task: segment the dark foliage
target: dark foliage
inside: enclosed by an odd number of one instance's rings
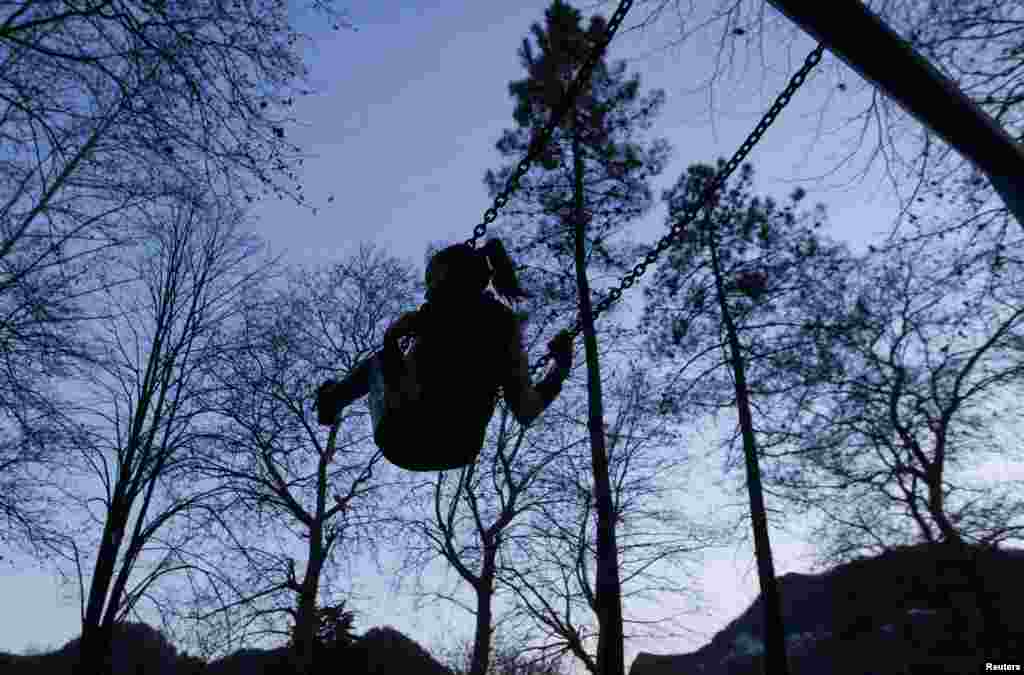
[[[355,615],[353,611],[345,610],[345,602],[316,609],[315,656],[316,661],[336,657],[355,644],[357,638],[353,633]],[[294,625],[292,641],[294,645]]]

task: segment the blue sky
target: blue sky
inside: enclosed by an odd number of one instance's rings
[[[494,145],[502,129],[512,125],[507,83],[522,76],[516,51],[530,24],[541,20],[548,1],[422,2],[379,0],[351,5],[350,15],[359,32],[329,30],[319,21],[302,19],[316,41],[307,54],[318,95],[300,100],[295,110],[303,125],[287,133],[310,153],[302,174],[307,196],[321,209],[317,217],[287,202],[259,203],[253,212],[252,228],[295,264],[330,263],[367,240],[386,247],[394,254],[421,264],[428,242],[465,240],[489,204],[482,182],[483,171],[499,164]],[[643,89],[665,88],[668,102],[652,133],[667,137],[675,147],[672,165],[655,183],[659,190],[670,185],[689,163],[731,155],[814,44],[802,37],[791,46],[767,44],[768,74],[758,63],[741,64],[712,108],[704,84],[712,67],[713,43],[697,39],[682,49],[660,49],[677,28],[668,14],[651,30],[626,32],[611,45],[611,58],[629,58],[632,69],[641,73]],[[896,210],[885,183],[875,174],[843,187],[843,175],[817,179],[834,166],[842,149],[835,134],[818,135],[816,111],[837,86],[831,70],[824,70],[806,84],[750,157],[758,171],[758,189],[782,197],[798,182],[809,190],[809,201],[824,201],[830,209],[832,235],[861,249],[871,237],[888,229]],[[46,571],[0,569],[0,596],[11,610],[0,615],[0,650],[19,652],[29,645],[58,646],[78,633],[77,602],[63,600],[54,580]],[[726,549],[709,560],[704,577],[693,581],[705,588],[706,615],[686,620],[694,636],[660,645],[631,645],[626,657],[630,663],[637,647],[650,651],[686,651],[702,644],[755,598],[757,585],[751,548]],[[455,613],[429,608],[415,613],[407,600],[387,598],[383,582],[376,600],[360,608],[359,629],[390,623],[427,645],[451,630],[470,636],[470,624]],[[792,537],[775,531],[776,573],[809,570],[808,549]],[[664,233],[664,210],[660,206],[631,230],[635,239],[653,241]],[[600,7],[607,17],[615,3],[585,6]],[[717,472],[719,463],[710,460],[704,470]],[[849,99],[865,95],[851,86]],[[840,120],[843,101],[832,104]],[[848,71],[847,83],[860,82]]]

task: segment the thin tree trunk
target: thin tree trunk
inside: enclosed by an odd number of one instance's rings
[[[745,377],[745,367],[735,325],[725,299],[725,291],[718,259],[717,247],[710,223],[706,223],[708,241],[720,310],[726,331],[737,401],[737,410],[742,436],[754,542],[761,593],[764,604],[765,634],[765,656],[766,672],[772,675],[788,675],[788,666],[780,598],[775,575],[753,425],[748,389]]]
[[[135,410],[128,445],[123,456],[118,458],[120,469],[111,499],[90,585],[89,597],[84,617],[76,675],[106,675],[110,672],[113,628],[112,616],[118,611],[116,605],[120,598],[123,584],[115,584],[115,592],[111,594],[111,586],[114,582],[114,571],[129,519],[134,496],[128,496],[133,482],[131,469],[139,453],[144,451],[140,446],[142,422],[151,402],[150,396],[144,393]],[[150,350],[142,391],[147,392],[157,365],[156,354],[162,353],[162,341],[159,334]],[[111,606],[107,606],[107,618],[103,615],[108,596]],[[126,575],[128,571],[122,567],[121,574]],[[123,566],[131,566],[126,559]],[[141,523],[144,513],[138,516]],[[158,318],[158,327],[163,322]]]
[[[294,671],[297,675],[311,675],[315,667],[315,661],[317,622],[317,599],[320,577],[323,561],[322,538],[320,528],[313,528],[310,538],[309,559],[299,595],[293,639],[292,659]]]
[[[134,530],[130,538],[125,558],[112,585],[109,595],[109,600],[104,614],[103,625],[106,632],[111,634],[118,615],[121,610],[121,602],[125,595],[130,574],[145,542],[143,535],[143,524],[151,503],[156,484],[155,477],[148,482],[142,503],[136,516]],[[166,464],[168,453],[162,451],[152,474],[154,477],[161,475]],[[123,525],[127,526],[127,516]]]
[[[323,526],[325,518],[328,480],[327,475],[328,465],[333,458],[335,437],[332,429],[332,436],[329,440],[327,453],[319,458],[317,473],[317,504],[313,522],[309,528],[309,544],[307,554],[307,566],[299,592],[291,656],[294,672],[298,675],[312,675],[316,666],[315,659],[318,623],[317,618],[317,599],[321,574],[326,555]]]
[[[598,608],[599,635],[597,659],[598,675],[624,675],[623,623],[613,504],[604,432],[602,392],[597,347],[585,258],[585,224],[583,189],[583,161],[578,133],[574,127],[573,134],[573,146],[575,187],[574,192],[575,254],[580,316],[581,314],[588,375],[588,427],[591,445],[592,462],[597,518],[596,598]]]
[[[119,492],[115,492],[104,528],[104,531],[98,551],[90,586],[89,596],[82,624],[82,632],[79,645],[79,655],[75,671],[76,675],[105,675],[110,672],[111,640],[111,630],[105,630],[103,619],[103,610],[113,577],[114,568],[123,538],[127,514],[122,514],[121,497]]]
[[[470,667],[470,675],[486,675],[488,670],[491,647],[492,623],[492,604],[495,567],[494,561],[497,550],[495,546],[486,546],[485,554],[479,582],[475,589],[477,598],[476,624],[475,629],[474,643]]]

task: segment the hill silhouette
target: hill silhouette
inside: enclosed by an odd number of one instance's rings
[[[143,623],[125,623],[115,631],[113,658],[113,675],[135,675],[140,672],[149,675],[274,675],[290,673],[287,648],[263,649],[243,649],[209,663],[179,652],[160,631]],[[451,671],[434,659],[426,649],[393,627],[371,628],[351,645],[322,654],[322,673],[356,675],[383,673],[401,673],[405,675],[452,675]],[[79,638],[75,638],[56,651],[44,654],[24,656],[0,652],[0,672],[4,675],[70,675],[78,653]]]
[[[1017,662],[1024,653],[1024,625],[1019,610],[1024,600],[1024,587],[1018,582],[1024,570],[1024,550],[1001,550],[980,555],[977,565],[1003,624],[1003,642],[1000,654],[985,654],[960,617],[966,614],[977,626],[973,591],[961,566],[952,561],[945,548],[934,544],[900,548],[873,558],[859,559],[819,574],[788,574],[778,578],[791,675],[894,673],[985,673],[985,663]],[[763,609],[761,597],[696,652],[675,655],[637,654],[628,675],[760,675],[763,664]]]
[[[1001,654],[983,654],[967,624],[976,625],[973,591],[963,570],[942,547],[926,545],[896,549],[873,558],[859,559],[818,574],[786,574],[779,579],[792,675],[891,673],[985,673],[985,663],[1017,663],[1024,652],[1024,624],[1018,608],[1024,605],[1024,587],[1018,582],[1024,569],[1024,550],[1000,550],[979,555],[978,567],[1002,623]],[[287,648],[243,649],[208,664],[176,649],[159,630],[142,623],[125,623],[114,632],[113,675],[281,675],[289,672]],[[763,611],[760,597],[703,647],[689,654],[658,655],[641,652],[630,667],[629,675],[760,675],[763,664]],[[392,626],[372,628],[349,645],[326,650],[317,659],[324,675],[398,673],[405,675],[453,675],[424,648]],[[80,644],[77,638],[52,653],[27,656],[0,653],[0,672],[4,675],[70,675]]]

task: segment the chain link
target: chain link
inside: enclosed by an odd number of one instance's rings
[[[808,74],[820,62],[825,46],[821,43],[807,56],[803,65],[793,76],[788,84],[737,151],[710,183],[699,201],[686,207],[682,216],[671,225],[670,232],[660,239],[654,249],[646,254],[643,260],[624,276],[618,288],[612,288],[607,295],[593,307],[592,314],[594,320],[621,297],[623,291],[631,287],[645,273],[647,266],[653,263],[684,231],[700,211],[716,194],[761,138],[805,80]],[[578,316],[570,333],[573,340],[582,330],[582,317]],[[531,373],[541,368],[552,356],[548,353],[532,366]]]
[[[474,227],[472,237],[464,242],[475,249],[477,240],[487,235],[487,226],[495,220],[500,209],[505,206],[510,196],[518,189],[520,181],[544,150],[556,128],[572,107],[586,83],[590,80],[591,72],[603,55],[607,47],[635,0],[622,0],[609,21],[603,39],[595,47],[577,74],[559,107],[553,111],[546,126],[541,133],[533,139],[527,154],[519,163],[516,169],[510,176],[502,192],[497,195],[492,206],[485,211],[482,221]]]

